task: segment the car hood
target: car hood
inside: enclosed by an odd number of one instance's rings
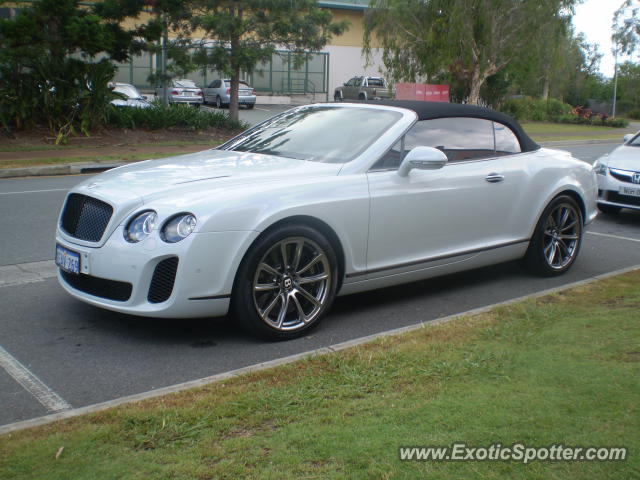
[[[257,183],[299,179],[320,176],[336,176],[339,172],[342,164],[326,164],[268,155],[220,150],[207,150],[200,152],[163,159],[145,161],[113,169],[89,179],[76,187],[74,191],[101,198],[112,203],[127,203],[135,199],[146,202],[158,196],[164,198],[172,194],[177,195],[202,191],[220,190],[241,185],[253,185]]]
[[[621,145],[610,153],[607,163],[610,168],[615,168],[625,170],[640,171],[640,147]]]

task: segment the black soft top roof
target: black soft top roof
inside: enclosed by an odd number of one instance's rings
[[[521,145],[522,151],[533,151],[537,150],[541,147],[529,137],[515,119],[509,116],[491,109],[487,108],[470,105],[452,103],[400,100],[381,100],[374,103],[413,110],[418,116],[419,120],[424,120],[448,117],[467,117],[491,120],[505,125],[513,131],[517,137]]]

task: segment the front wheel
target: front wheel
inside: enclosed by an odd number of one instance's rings
[[[343,100],[341,94],[337,92],[334,95],[334,101],[337,103],[342,101]]]
[[[320,232],[305,225],[286,225],[273,230],[257,240],[245,257],[238,271],[231,300],[232,314],[246,330],[264,337],[277,340],[291,339],[303,335],[318,324],[334,300],[338,279],[337,261],[333,247]]]
[[[523,260],[526,267],[533,272],[545,276],[556,276],[565,273],[572,265],[577,257],[581,245],[583,233],[583,220],[581,211],[577,203],[573,198],[564,195],[555,198],[544,211],[538,222],[526,254]]]

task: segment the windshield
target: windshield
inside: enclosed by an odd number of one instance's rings
[[[142,98],[141,95],[135,87],[131,85],[116,85],[113,90],[118,93],[120,93],[131,99],[138,99]]]
[[[399,112],[366,108],[331,106],[333,107],[308,107],[287,112],[263,123],[219,147],[221,149],[266,154],[317,162],[330,163],[345,163],[351,161],[371,145],[403,115]]]
[[[638,147],[640,146],[640,135],[636,134],[636,135],[632,140],[627,143],[627,146],[631,146]]]
[[[191,88],[197,88],[196,83],[191,80],[186,79],[182,80],[174,80],[174,84],[176,87]]]

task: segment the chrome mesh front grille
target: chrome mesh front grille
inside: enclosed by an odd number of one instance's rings
[[[113,213],[113,209],[109,204],[94,198],[80,194],[73,193],[68,196],[62,215],[61,224],[62,229],[68,234],[79,239],[92,242],[97,242],[101,239]]]

